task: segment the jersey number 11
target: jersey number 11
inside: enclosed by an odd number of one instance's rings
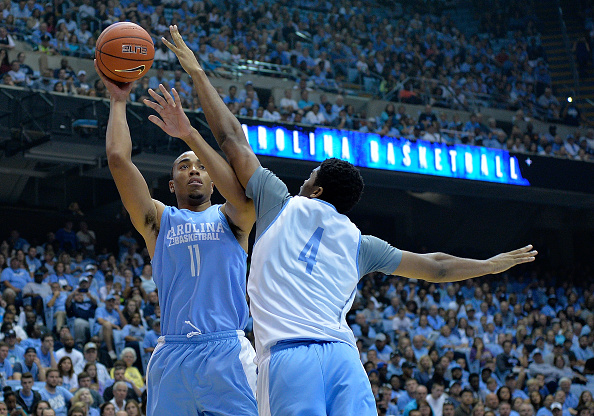
[[[191,272],[191,276],[193,277],[197,277],[199,276],[200,268],[200,256],[199,247],[196,243],[195,245],[191,245],[187,247],[190,253]]]

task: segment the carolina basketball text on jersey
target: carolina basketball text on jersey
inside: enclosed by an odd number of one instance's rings
[[[208,223],[197,223],[187,222],[184,224],[178,224],[177,227],[171,227],[167,232],[166,238],[169,242],[167,246],[171,246],[183,243],[195,241],[214,240],[220,240],[219,233],[225,233],[224,229],[221,223],[216,223],[212,222]]]

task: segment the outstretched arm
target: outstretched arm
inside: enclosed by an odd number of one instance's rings
[[[410,278],[415,278],[436,283],[451,282],[464,280],[475,277],[503,272],[519,264],[534,261],[537,251],[532,249],[532,244],[522,248],[495,256],[486,260],[479,260],[457,257],[442,253],[419,254],[403,251],[401,263],[392,274]]]
[[[149,88],[149,93],[155,102],[144,99],[145,104],[155,110],[162,118],[152,115],[148,119],[158,126],[168,135],[182,139],[198,157],[224,198],[227,202],[224,207],[224,211],[235,225],[239,227],[245,234],[249,234],[255,220],[255,213],[252,201],[246,197],[245,192],[238,180],[233,170],[225,160],[207,143],[196,129],[192,127],[190,122],[183,110],[178,92],[173,88],[173,98],[162,84],[158,86],[164,98]]]
[[[164,209],[163,204],[152,199],[146,182],[137,167],[132,163],[131,156],[132,144],[129,129],[126,118],[126,101],[132,88],[132,83],[118,85],[104,76],[98,68],[95,61],[96,70],[109,91],[111,99],[106,138],[106,150],[109,167],[124,205],[128,212],[135,228],[144,238],[151,258],[153,257],[161,216]]]
[[[205,72],[199,64],[194,54],[184,42],[176,26],[170,26],[170,31],[174,44],[162,38],[163,43],[176,54],[184,70],[191,76],[208,123],[221,149],[227,157],[241,184],[245,188],[249,180],[260,164],[245,136],[240,123],[223,102],[219,95],[208,79]]]

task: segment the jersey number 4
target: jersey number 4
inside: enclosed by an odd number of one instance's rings
[[[306,263],[306,273],[311,275],[311,274],[316,263],[316,258],[319,247],[324,229],[320,227],[318,227],[303,249],[299,255],[298,260]]]
[[[190,255],[191,273],[192,277],[197,277],[199,276],[200,268],[200,256],[199,247],[196,243],[196,245],[191,245],[187,247],[189,249]]]

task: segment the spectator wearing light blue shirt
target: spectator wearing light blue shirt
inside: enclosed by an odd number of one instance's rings
[[[589,359],[594,357],[594,352],[592,348],[588,346],[589,339],[588,335],[582,334],[579,338],[579,344],[572,347],[571,351],[575,354],[577,360],[583,362],[579,364],[583,365]],[[583,328],[582,331],[583,334]]]
[[[387,339],[386,335],[382,333],[378,333],[375,338],[375,343],[368,349],[377,351],[377,355],[380,360],[387,363],[390,359],[391,353],[392,355],[393,349],[387,343]]]
[[[430,325],[429,327],[428,316],[426,315],[421,315],[419,319],[419,323],[417,327],[413,330],[413,336],[415,336],[419,335],[423,337],[424,341],[428,343],[429,342],[429,338],[434,331],[434,330]]]
[[[4,285],[4,297],[8,304],[14,303],[16,298],[19,302],[22,300],[22,290],[26,284],[33,281],[28,271],[23,268],[20,261],[14,255],[10,262],[10,267],[3,270],[0,276],[0,280]]]
[[[411,378],[406,380],[405,385],[405,390],[398,398],[397,404],[400,411],[403,412],[407,405],[415,400],[415,393],[418,386],[418,382],[413,378]],[[406,362],[402,366],[403,368],[411,363]]]
[[[14,330],[11,329],[4,333],[4,342],[6,342],[9,348],[7,358],[14,370],[14,365],[18,362],[23,360],[24,358],[25,349],[18,345],[17,344],[17,336]]]
[[[107,347],[108,353],[114,361],[117,357],[115,351],[113,330],[121,330],[123,322],[126,322],[119,307],[116,303],[116,298],[111,294],[106,297],[105,306],[96,309],[95,315],[96,323],[94,329],[94,334],[101,336]]]
[[[355,320],[355,324],[353,324],[351,328],[353,332],[354,336],[358,338],[364,336],[371,339],[375,339],[376,335],[376,331],[367,323],[365,314],[360,312],[356,314]],[[367,335],[363,335],[366,331]]]
[[[41,363],[42,367],[47,368],[56,368],[57,364],[54,353],[54,339],[53,335],[48,333],[43,336],[41,345],[35,349]]]
[[[7,357],[8,357],[9,346],[4,342],[0,342],[0,376],[3,380],[2,383],[5,383],[6,380],[13,380],[13,369],[11,364]]]
[[[30,373],[33,375],[34,381],[45,381],[45,374],[39,372],[42,370],[40,361],[37,356],[36,349],[32,347],[30,347],[25,350],[24,358],[22,362],[17,362],[14,367],[14,373],[17,374],[17,378],[20,378],[22,374],[26,373]]]
[[[565,411],[571,409],[577,409],[579,402],[579,398],[574,394],[571,391],[572,382],[570,378],[566,377],[562,377],[559,381],[559,389],[565,393],[565,399],[563,403],[563,410]]]
[[[46,297],[44,300],[45,307],[47,312],[52,316],[55,321],[56,331],[59,332],[61,328],[65,326],[66,322],[66,300],[68,296],[68,292],[61,290],[60,282],[52,282],[50,286],[52,290],[52,295]]]
[[[142,343],[143,352],[147,354],[152,354],[152,353],[157,345],[159,337],[161,336],[160,325],[160,319],[155,319],[152,323],[152,329],[147,332]]]
[[[428,394],[427,386],[421,385],[417,385],[414,395],[415,399],[407,403],[403,410],[403,416],[408,416],[411,410],[414,410],[418,408],[418,400],[425,400]]]
[[[425,345],[425,340],[423,336],[421,335],[416,335],[413,337],[412,344],[412,348],[414,352],[415,357],[418,361],[422,356],[430,354],[428,349]]]
[[[45,387],[40,390],[40,392],[42,399],[50,403],[51,408],[55,411],[56,416],[67,416],[68,404],[73,396],[68,390],[58,385],[61,378],[58,369],[48,369],[46,373],[46,382]]]
[[[445,325],[441,328],[440,335],[436,341],[436,346],[438,350],[440,356],[444,354],[445,349],[455,349],[459,342],[459,338],[452,334],[450,327]]]
[[[439,331],[445,325],[445,321],[438,313],[438,306],[434,304],[429,307],[429,309],[427,317],[428,323],[434,330]]]
[[[42,265],[41,261],[37,258],[37,250],[36,248],[31,246],[29,249],[25,258],[25,262],[28,270],[32,273],[39,269]]]

